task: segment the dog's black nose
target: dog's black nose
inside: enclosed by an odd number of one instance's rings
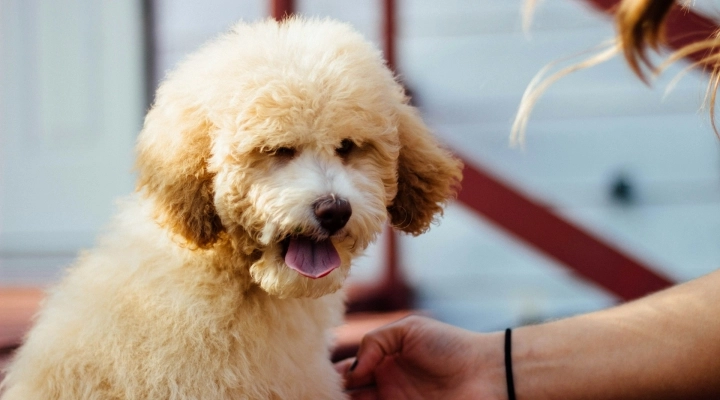
[[[331,235],[344,227],[348,221],[352,213],[352,209],[350,203],[346,200],[333,196],[324,196],[316,201],[314,204],[314,214],[320,225],[322,227]]]

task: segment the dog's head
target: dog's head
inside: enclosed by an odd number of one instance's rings
[[[316,297],[338,290],[347,275],[352,259],[377,237],[389,217],[393,226],[411,234],[423,233],[453,193],[460,179],[460,164],[434,140],[383,61],[380,53],[345,24],[329,21],[291,19],[281,23],[267,21],[250,25],[240,24],[187,59],[161,85],[138,142],[139,190],[156,204],[157,220],[188,246],[208,250],[225,243],[248,258],[251,279],[269,293],[284,297]]]

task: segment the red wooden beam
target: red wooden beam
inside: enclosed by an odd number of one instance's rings
[[[672,8],[667,17],[665,24],[665,36],[668,47],[672,49],[677,50],[687,45],[707,39],[712,38],[719,29],[718,23],[714,20],[709,18],[690,9],[681,7],[677,5]],[[613,14],[621,0],[583,0],[583,2],[588,3],[595,8],[609,14]],[[694,61],[701,61],[706,52],[700,52],[691,55],[690,58]]]
[[[275,19],[279,21],[292,15],[295,11],[295,4],[294,0],[271,0],[271,16]]]
[[[384,0],[383,3],[384,10],[383,15],[383,28],[384,50],[385,59],[390,69],[396,71],[396,12],[396,4],[395,0]]]
[[[402,272],[400,264],[400,255],[398,233],[393,229],[388,229],[386,237],[385,262],[385,268],[381,283],[381,287],[383,287],[386,306],[387,310],[400,309],[406,309],[411,308],[413,300],[413,291],[407,282]],[[396,29],[396,4],[395,0],[383,0],[383,11],[382,18],[383,32],[384,54],[388,67],[396,73],[396,37],[395,33]]]
[[[624,300],[631,300],[670,286],[672,281],[642,264],[641,262],[615,248],[610,244],[562,218],[509,185],[465,160],[463,184],[457,199],[512,235],[571,269],[584,278],[595,283]]]
[[[389,229],[387,233],[385,256],[385,262],[386,266],[384,279],[385,285],[392,287],[396,287],[400,290],[406,292],[410,292],[400,270],[399,259],[399,252],[397,234],[393,229]],[[383,0],[383,12],[382,16],[383,32],[384,54],[388,67],[395,72],[395,35],[396,13],[395,0]],[[402,303],[401,308],[406,308],[410,306],[409,299],[403,305]]]

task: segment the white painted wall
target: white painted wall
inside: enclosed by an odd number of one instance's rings
[[[0,0],[0,285],[44,283],[57,277],[58,267],[72,260],[80,248],[91,246],[98,231],[107,221],[113,210],[114,198],[133,191],[132,148],[144,112],[140,8],[138,2],[81,0]]]

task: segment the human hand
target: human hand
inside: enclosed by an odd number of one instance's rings
[[[363,338],[356,359],[348,359],[336,364],[336,368],[345,378],[345,385],[353,400],[378,399],[468,399],[493,400],[506,399],[505,379],[502,334],[480,334],[460,329],[425,317],[411,316],[371,332]]]

